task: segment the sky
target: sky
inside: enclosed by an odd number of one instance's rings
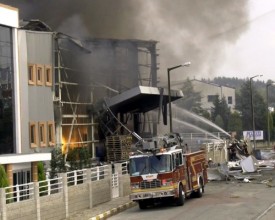
[[[228,46],[225,51],[224,61],[222,63],[215,71],[215,76],[221,76],[225,75],[229,77],[248,78],[261,74],[264,76],[254,78],[254,80],[259,80],[264,81],[271,80],[275,81],[275,0],[249,0],[249,17],[248,30],[242,33],[237,42]]]

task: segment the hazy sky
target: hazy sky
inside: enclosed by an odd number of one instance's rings
[[[235,44],[229,45],[226,49],[226,54],[225,59],[217,70],[215,75],[243,78],[252,77],[259,74],[263,74],[263,77],[254,78],[265,81],[269,79],[275,81],[275,0],[249,0],[249,8],[250,12],[249,17],[250,21],[248,26],[248,30],[242,33],[242,34]]]

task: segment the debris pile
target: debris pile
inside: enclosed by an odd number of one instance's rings
[[[214,163],[210,157],[208,163],[208,180],[211,181],[224,181],[222,180],[231,181],[235,180],[245,183],[251,183],[251,182],[264,184],[269,187],[275,187],[275,153],[274,149],[269,151],[260,151],[260,157],[256,158],[255,156],[251,155],[247,155],[245,156],[237,153],[236,156],[229,158],[230,160],[222,164],[218,163]],[[274,178],[274,183],[272,181]]]

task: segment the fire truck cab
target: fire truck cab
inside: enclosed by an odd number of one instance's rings
[[[131,189],[130,199],[133,201],[138,202],[140,209],[143,209],[150,205],[153,205],[156,201],[160,201],[169,199],[175,201],[177,205],[183,205],[185,201],[185,198],[189,197],[191,194],[197,197],[201,197],[204,191],[204,187],[207,182],[207,165],[204,151],[202,150],[190,153],[185,153],[179,137],[176,137],[177,143],[174,141],[170,141],[164,138],[159,141],[154,141],[144,144],[142,150],[137,150],[129,157],[129,165]],[[173,136],[172,140],[175,140],[175,136]]]

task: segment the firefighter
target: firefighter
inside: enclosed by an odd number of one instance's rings
[[[232,161],[236,161],[237,158],[236,153],[236,147],[234,142],[232,143],[230,143],[229,146],[228,150],[229,152],[229,160]]]
[[[243,145],[243,149],[245,156],[248,156],[249,155],[248,151],[247,147],[248,149],[247,141],[245,140]]]
[[[214,163],[211,157],[210,159],[209,157],[208,162],[208,167],[210,168],[214,166]]]

